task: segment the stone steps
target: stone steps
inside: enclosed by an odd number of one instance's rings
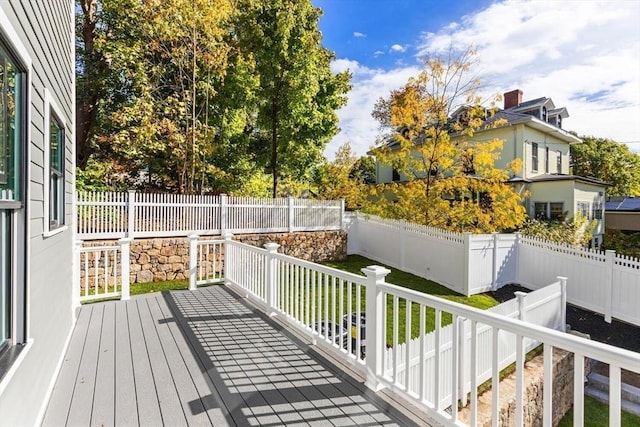
[[[593,372],[588,375],[588,382],[585,388],[585,394],[603,403],[609,404],[609,378]],[[624,383],[622,383],[621,390],[621,402],[622,410],[636,415],[640,416],[640,389]]]

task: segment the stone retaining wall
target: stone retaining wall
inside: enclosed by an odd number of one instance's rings
[[[156,281],[177,280],[183,280],[188,278],[189,263],[189,238],[153,238],[151,239],[136,239],[131,242],[130,249],[130,283],[143,283]],[[235,235],[233,240],[260,247],[269,242],[281,244],[278,252],[313,262],[346,259],[347,235],[346,231],[320,231],[314,232],[280,233]],[[83,242],[83,246],[88,247],[118,245],[117,241],[87,241]],[[93,267],[90,255],[89,262],[89,275],[93,274]],[[223,266],[224,254],[221,254],[218,265]],[[80,277],[85,277],[81,267]],[[210,241],[212,236],[202,237]],[[84,266],[84,257],[79,265]],[[109,261],[113,266],[113,260]],[[100,282],[104,282],[103,277]]]
[[[573,354],[559,349],[554,349],[553,360],[553,425],[556,426],[573,404],[573,377],[574,373]],[[525,363],[525,397],[526,403],[524,409],[524,427],[538,427],[543,425],[543,355],[541,354]],[[498,425],[503,426],[516,426],[515,405],[515,373],[512,373],[500,382],[499,396],[501,408]],[[490,389],[478,397],[478,426],[487,427],[492,426],[491,417],[492,393]],[[461,421],[469,422],[468,406],[459,413]],[[585,362],[585,378],[590,370],[590,366],[588,358]]]

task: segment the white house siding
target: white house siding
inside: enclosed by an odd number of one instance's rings
[[[574,182],[570,180],[565,181],[548,181],[532,183],[528,186],[529,194],[529,200],[527,210],[530,216],[534,217],[534,203],[541,202],[553,203],[560,202],[564,203],[564,210],[568,218],[573,218],[575,206],[574,197]]]
[[[74,180],[74,55],[73,32],[74,2],[70,0],[50,0],[46,1],[0,1],[0,12],[5,15],[33,61],[30,76],[28,121],[30,145],[26,151],[27,211],[28,218],[27,231],[26,283],[27,289],[27,347],[15,365],[11,376],[2,386],[0,398],[0,424],[20,426],[37,424],[44,408],[74,322],[72,290],[73,234],[72,199]],[[47,97],[58,107],[65,134],[65,219],[66,227],[56,233],[47,233],[45,221],[45,202],[49,173],[45,164],[45,133],[50,123],[45,123]]]
[[[561,174],[569,174],[569,167],[570,145],[567,143],[556,138],[551,134],[547,134],[529,127],[524,127],[523,139],[524,143],[524,162],[523,177],[527,179],[546,174],[545,168],[546,148],[549,148],[549,173],[557,173],[557,153],[560,152],[562,157]],[[538,143],[538,166],[537,170],[533,170],[532,157],[533,143]]]

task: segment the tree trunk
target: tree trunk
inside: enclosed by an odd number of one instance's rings
[[[272,197],[277,198],[278,172],[278,166],[277,159],[278,155],[277,148],[277,135],[278,113],[278,105],[277,100],[272,101],[271,122],[271,167],[273,176],[272,185]]]

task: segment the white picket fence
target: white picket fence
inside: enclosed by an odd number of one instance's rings
[[[359,254],[400,269],[437,282],[467,296],[499,288],[505,284],[514,283],[536,290],[543,283],[551,283],[557,276],[571,277],[567,291],[567,302],[604,315],[607,321],[616,318],[640,326],[640,260],[619,255],[612,251],[604,252],[558,244],[544,240],[525,237],[518,234],[502,234],[480,235],[449,233],[426,227],[359,214],[348,220],[348,254]]]
[[[344,210],[344,202],[286,198],[264,198],[198,195],[189,195],[142,193],[131,191],[118,193],[112,192],[76,192],[77,216],[77,238],[82,239],[100,239],[148,237],[185,237],[192,233],[203,235],[222,235],[228,232],[235,233],[249,233],[336,230],[341,229]]]
[[[100,245],[88,247],[83,247],[82,242],[78,242],[75,249],[76,263],[80,269],[76,292],[78,303],[107,298],[119,297],[124,300],[129,299],[130,289],[130,245],[131,239],[124,238],[119,240],[118,245]]]
[[[466,320],[440,328],[440,345],[436,345],[436,332],[427,333],[424,339],[424,344],[429,350],[421,354],[420,350],[421,340],[417,338],[412,339],[407,343],[395,343],[384,352],[385,376],[399,378],[399,383],[413,393],[419,394],[420,363],[424,363],[425,369],[428,375],[427,381],[436,377],[436,349],[439,348],[438,367],[437,371],[446,377],[452,377],[451,354],[454,350],[453,339],[453,329],[458,328],[457,334],[458,340],[460,369],[458,391],[462,404],[466,406],[466,396],[471,390],[470,370],[466,368],[470,365],[471,331],[471,322]],[[561,331],[565,331],[566,317],[566,278],[559,278],[556,282],[529,293],[519,292],[515,298],[486,310],[506,317]],[[477,382],[481,383],[491,378],[493,361],[492,347],[492,327],[483,324],[477,326]],[[501,371],[516,360],[516,343],[514,334],[501,334],[498,346],[498,366]],[[452,393],[452,382],[440,382],[438,407],[445,408],[450,401]],[[524,339],[524,346],[526,353],[540,344],[537,340]],[[431,401],[435,400],[434,389],[427,389],[426,398]]]

